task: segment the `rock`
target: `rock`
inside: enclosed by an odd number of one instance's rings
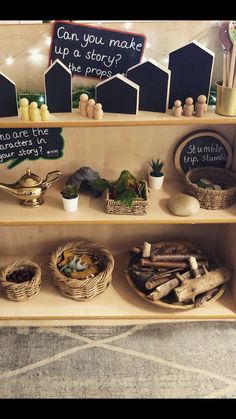
[[[183,193],[176,193],[169,198],[168,203],[168,207],[171,212],[175,215],[180,216],[188,216],[196,213],[199,211],[200,207],[199,201],[194,197],[190,195]]]
[[[83,185],[88,186],[89,189],[93,194],[96,197],[101,195],[99,192],[95,191],[90,187],[89,182],[101,177],[100,176],[99,173],[95,171],[89,167],[82,167],[74,173],[67,179],[66,184],[75,184],[78,188],[79,190],[83,183]]]

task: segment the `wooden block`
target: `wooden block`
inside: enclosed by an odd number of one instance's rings
[[[139,110],[146,111],[161,112],[165,113],[168,107],[170,79],[171,71],[161,65],[154,60],[150,59],[145,62],[138,64],[128,69],[126,75],[129,79],[138,84],[140,88],[139,99]]]
[[[170,94],[169,101],[169,108],[172,108],[176,99],[179,99],[184,104],[187,97],[192,97],[195,104],[199,95],[205,95],[208,101],[211,83],[215,53],[204,47],[198,41],[194,41],[172,52],[169,55],[169,68],[171,72]]]
[[[67,112],[72,112],[72,74],[70,70],[57,58],[49,67],[44,74],[45,80],[45,92],[46,102],[48,109],[50,113]]]
[[[1,72],[0,73],[0,117],[3,117],[18,116],[17,98],[16,91],[16,87],[14,82]]]
[[[134,114],[138,114],[139,92],[139,86],[135,83],[128,79],[124,76],[120,74],[117,74],[96,85],[95,95],[96,93],[96,102],[102,103],[103,110],[104,112],[113,113]]]

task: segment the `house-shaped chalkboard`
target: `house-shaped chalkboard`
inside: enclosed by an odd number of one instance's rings
[[[1,72],[0,73],[0,117],[3,117],[18,116],[17,98],[16,91],[16,87],[14,82]]]
[[[215,55],[214,53],[196,41],[194,41],[172,52],[169,55],[169,68],[171,72],[170,94],[169,101],[169,108],[173,108],[174,101],[178,99],[184,104],[187,97],[192,97],[195,104],[199,95],[205,95],[208,101],[211,82]]]
[[[168,108],[169,92],[170,76],[171,72],[151,58],[145,62],[141,63],[131,67],[127,71],[126,76],[131,80],[139,85],[140,89],[139,96],[139,110],[145,111],[162,112],[166,112]]]
[[[72,75],[70,70],[57,58],[49,67],[44,74],[45,80],[45,94],[47,106],[50,113],[67,112],[72,112]]]
[[[104,112],[116,113],[133,114],[138,114],[139,90],[139,86],[135,83],[128,79],[124,76],[119,73],[99,83],[96,87],[95,96],[96,94],[96,102],[101,103]]]

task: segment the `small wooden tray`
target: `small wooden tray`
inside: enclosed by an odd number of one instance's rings
[[[187,309],[200,308],[206,305],[219,299],[223,294],[225,290],[227,284],[223,284],[219,286],[219,290],[207,301],[202,305],[195,307],[193,303],[191,304],[185,304],[177,302],[169,303],[168,302],[168,296],[165,297],[161,300],[153,301],[148,298],[141,290],[139,290],[131,278],[128,272],[128,270],[126,267],[125,272],[125,276],[128,283],[133,290],[145,301],[154,305],[160,306],[164,308],[179,309],[183,310]]]

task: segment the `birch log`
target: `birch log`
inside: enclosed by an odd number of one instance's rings
[[[208,272],[204,276],[203,274],[200,278],[196,278],[187,283],[175,288],[174,292],[178,301],[181,302],[186,302],[190,300],[194,301],[195,297],[201,293],[206,292],[230,280],[230,272],[226,267],[222,267]]]
[[[148,295],[148,298],[154,301],[159,300],[170,293],[174,288],[178,287],[180,281],[176,278],[174,278],[156,288],[153,292]]]

